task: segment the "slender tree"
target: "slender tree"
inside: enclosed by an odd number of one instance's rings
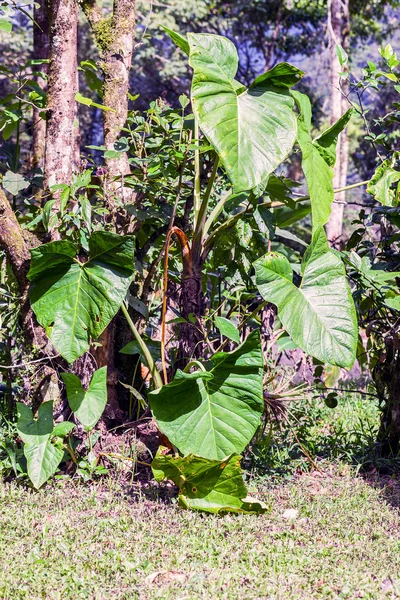
[[[36,60],[47,60],[49,57],[49,9],[47,0],[40,0],[34,3],[33,38],[33,58]],[[46,131],[46,122],[40,115],[41,109],[36,106],[33,110],[32,158],[32,162],[33,166],[43,168],[44,166]],[[45,92],[47,88],[47,80],[38,74],[36,81],[43,91]],[[38,70],[46,76],[48,73],[48,64],[44,62],[38,66]]]
[[[74,125],[76,114],[76,104],[75,97],[77,90],[77,42],[78,6],[75,0],[53,0],[51,6],[50,57],[48,87],[46,144],[45,159],[45,187],[62,183],[70,183],[73,170],[76,132]]]
[[[348,107],[347,103],[340,86],[340,74],[342,70],[337,51],[338,44],[346,51],[349,47],[350,21],[349,0],[329,0],[327,16],[330,60],[330,118],[331,124],[338,120]],[[327,226],[327,236],[331,243],[338,244],[342,235],[345,198],[345,191],[336,195],[332,208],[331,216]],[[346,131],[343,131],[339,137],[337,148],[338,159],[336,163],[333,183],[335,190],[346,185],[348,165],[348,141]]]

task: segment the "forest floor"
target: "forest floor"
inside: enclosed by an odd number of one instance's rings
[[[344,399],[333,412],[316,403],[306,417],[294,409],[291,414],[296,420],[297,438],[310,449],[319,469],[307,467],[294,444],[289,445],[293,430],[258,450],[252,477],[248,480],[249,492],[267,503],[268,511],[262,516],[233,515],[221,516],[201,514],[180,510],[175,499],[157,499],[157,489],[122,485],[110,476],[85,484],[78,480],[58,479],[37,492],[15,483],[0,484],[0,598],[4,600],[151,599],[156,598],[180,600],[209,599],[272,599],[276,600],[357,598],[380,599],[400,598],[400,478],[395,475],[378,475],[375,466],[366,462],[366,448],[370,443],[366,430],[373,434],[377,416],[375,404],[352,396]],[[354,454],[349,456],[348,446],[353,438]],[[264,470],[260,467],[268,455],[270,459]],[[338,442],[325,442],[332,435]],[[361,476],[360,457],[364,457]]]

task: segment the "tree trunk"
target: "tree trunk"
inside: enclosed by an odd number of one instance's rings
[[[384,456],[392,456],[397,455],[400,448],[400,341],[398,332],[397,331],[386,337],[386,354],[384,362],[378,362],[372,372],[372,376],[375,383],[378,395],[383,407],[382,414],[381,424],[378,436],[378,440],[381,446],[381,454]]]
[[[75,0],[53,0],[51,14],[50,51],[50,57],[48,89],[48,115],[46,139],[45,166],[45,188],[57,184],[70,184],[74,165],[75,139],[76,132],[74,126],[76,106],[75,95],[77,91],[77,41],[78,7]]]
[[[131,66],[134,45],[136,8],[135,0],[114,0],[113,12],[111,16],[104,18],[101,10],[95,0],[83,0],[82,6],[90,24],[100,53],[100,65],[104,74],[103,95],[103,103],[113,111],[104,111],[104,144],[108,150],[114,150],[114,146],[127,119],[128,109],[129,74]],[[126,153],[121,153],[118,159],[106,159],[106,165],[110,178],[122,177],[130,172],[129,162]],[[123,181],[114,187],[114,191],[119,190],[124,201],[124,189]]]
[[[33,59],[49,59],[49,47],[50,43],[49,34],[49,16],[47,0],[39,0],[34,5],[33,44]],[[46,120],[41,117],[39,113],[42,111],[38,108],[33,108],[33,115],[32,152],[32,166],[43,169],[44,165],[46,134]],[[35,79],[37,83],[44,92],[47,88],[47,81],[38,75]],[[47,75],[48,73],[48,63],[43,63],[36,68]]]
[[[343,70],[336,51],[336,44],[341,45],[347,52],[349,45],[350,19],[349,14],[349,0],[328,0],[328,26],[330,61],[330,82],[331,86],[330,93],[330,119],[331,125],[336,122],[347,108],[346,101],[343,97],[340,87],[340,78],[339,73]],[[332,245],[340,245],[342,236],[345,199],[345,191],[335,195],[335,201],[332,205],[331,217],[327,225],[327,236]],[[348,159],[348,143],[346,130],[340,134],[337,144],[337,160],[334,173],[333,185],[335,189],[346,186]]]
[[[42,349],[49,344],[49,342],[43,328],[37,324],[29,304],[28,295],[28,291],[29,285],[27,277],[30,261],[30,255],[28,246],[23,236],[23,232],[3,190],[0,189],[0,247],[4,249],[18,285],[21,299],[21,324],[25,337],[26,342],[30,346],[34,344]]]
[[[191,359],[204,357],[204,336],[201,330],[201,320],[204,314],[205,304],[205,300],[202,287],[202,264],[199,260],[193,267],[190,272],[183,271],[181,283],[180,306],[181,317],[187,321],[179,325],[179,345],[177,361],[177,367],[182,369]]]

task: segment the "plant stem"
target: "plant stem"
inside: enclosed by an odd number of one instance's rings
[[[193,366],[197,366],[201,371],[206,372],[206,370],[204,366],[201,362],[196,360],[192,360],[187,364],[183,370],[184,373],[189,373],[191,367]]]
[[[194,229],[196,229],[201,203],[201,183],[200,178],[201,174],[200,165],[199,133],[199,127],[197,118],[195,116],[194,125],[194,132],[196,148],[194,154],[195,171],[194,188]]]
[[[232,190],[230,190],[225,194],[223,195],[214,208],[211,212],[205,223],[203,231],[203,237],[206,237],[210,228],[215,220],[216,220],[222,211],[228,198],[232,195]]]
[[[152,375],[155,388],[158,389],[162,387],[162,382],[161,377],[156,368],[156,365],[146,344],[139,333],[130,316],[126,307],[125,302],[121,303],[121,309],[135,338],[139,345],[147,364],[150,371]]]
[[[209,200],[218,169],[219,161],[218,154],[215,158],[212,170],[202,202],[197,216],[192,245],[192,252],[194,256],[200,256],[202,241],[205,235],[204,230],[206,219],[206,214]]]

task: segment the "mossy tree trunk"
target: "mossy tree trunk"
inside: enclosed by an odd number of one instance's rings
[[[135,0],[114,0],[112,15],[104,16],[102,10],[95,0],[81,0],[81,5],[86,15],[93,32],[100,54],[100,65],[102,69],[104,78],[103,91],[103,103],[113,110],[104,112],[104,143],[107,150],[114,150],[114,146],[127,119],[128,109],[129,76],[134,46],[136,9]],[[130,172],[127,154],[123,152],[118,159],[106,159],[106,165],[110,178],[122,178],[118,185],[113,185],[114,191],[118,190],[118,195],[124,200],[124,193],[123,176]]]

